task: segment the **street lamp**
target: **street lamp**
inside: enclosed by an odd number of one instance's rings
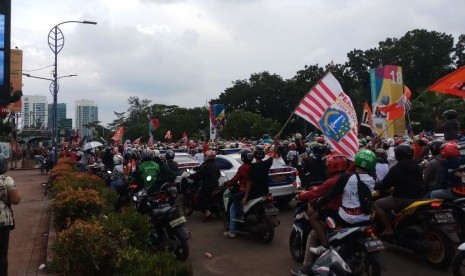
[[[64,45],[64,36],[59,26],[66,23],[72,23],[89,24],[96,25],[98,22],[88,21],[64,21],[54,26],[50,31],[48,35],[48,43],[50,48],[54,54],[54,72],[53,77],[54,75],[53,84],[54,84],[53,89],[53,108],[54,118],[53,116],[54,135],[55,139],[53,144],[55,147],[55,160],[57,160],[57,151],[59,139],[59,135],[57,121],[57,98],[58,90],[57,79],[58,81],[57,72],[57,58],[58,54],[62,49]]]

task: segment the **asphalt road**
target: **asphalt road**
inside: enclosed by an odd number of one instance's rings
[[[279,217],[281,224],[275,228],[275,236],[273,241],[267,245],[262,244],[247,234],[239,234],[234,240],[223,237],[223,225],[222,220],[215,220],[203,222],[201,213],[195,212],[188,218],[188,226],[192,233],[192,237],[189,241],[190,253],[188,260],[192,265],[194,270],[194,275],[292,275],[289,270],[298,264],[292,259],[288,247],[288,241],[291,228],[294,209],[292,201],[290,205],[282,207]],[[388,269],[382,275],[410,276],[451,275],[451,271],[438,271],[428,266],[420,257],[398,247],[388,245],[384,253]],[[207,252],[211,254],[211,258],[204,257]]]

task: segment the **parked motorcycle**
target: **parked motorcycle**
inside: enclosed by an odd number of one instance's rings
[[[452,267],[452,271],[454,276],[465,276],[465,243],[463,243],[458,247],[458,251],[453,261]]]
[[[271,195],[250,200],[247,204],[243,206],[243,219],[236,219],[237,231],[242,232],[247,232],[255,236],[263,243],[268,244],[273,240],[274,234],[274,227],[278,226],[280,222],[277,218],[279,211],[274,202],[273,199]],[[231,196],[231,189],[226,189],[223,194],[225,216],[224,217],[224,222],[225,230],[229,231],[230,218],[229,213],[230,207],[232,203]]]
[[[455,250],[455,244],[459,243],[459,239],[456,233],[456,221],[451,209],[443,208],[443,200],[435,199],[421,200],[416,201],[399,212],[391,215],[394,222],[394,234],[390,237],[385,238],[385,240],[410,250],[423,256],[429,264],[438,269],[445,269],[451,265]],[[377,220],[378,233],[382,231],[382,224]]]
[[[166,250],[174,253],[179,260],[186,260],[189,254],[189,248],[187,240],[190,238],[190,232],[185,224],[187,221],[184,216],[181,215],[177,206],[171,206],[169,202],[169,196],[167,192],[163,191],[148,195],[146,190],[142,189],[133,195],[132,200],[140,213],[149,215],[152,223],[151,240],[152,249],[157,252]]]
[[[299,201],[297,205],[296,211],[294,215],[294,221],[292,226],[292,230],[290,234],[289,241],[289,248],[292,256],[295,261],[300,262],[304,261],[305,252],[306,248],[307,238],[312,228],[307,214],[308,204],[306,201]]]

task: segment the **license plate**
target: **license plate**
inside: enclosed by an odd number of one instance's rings
[[[454,223],[456,222],[454,217],[452,213],[434,213],[434,218],[436,222],[436,223],[441,224],[450,223]]]
[[[266,213],[269,217],[270,216],[278,215],[279,213],[279,209],[275,207],[270,207],[272,208],[266,208],[265,211],[266,209]]]
[[[370,238],[366,240],[364,244],[368,252],[373,252],[378,251],[386,249],[385,248],[381,240],[379,239],[374,239]]]
[[[170,226],[173,228],[177,226],[187,222],[186,218],[183,216],[180,217],[169,222]]]
[[[286,176],[284,175],[275,175],[271,176],[272,181],[277,182],[281,182],[286,180]]]

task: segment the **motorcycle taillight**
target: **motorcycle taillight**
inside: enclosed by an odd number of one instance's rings
[[[273,202],[273,198],[271,194],[269,194],[266,199],[268,202]]]
[[[433,203],[432,201],[430,206],[433,208],[441,208],[442,204],[442,202],[440,201],[434,201]]]
[[[375,234],[375,228],[370,226],[371,227],[367,227],[364,231],[366,235],[371,237],[371,236]]]

